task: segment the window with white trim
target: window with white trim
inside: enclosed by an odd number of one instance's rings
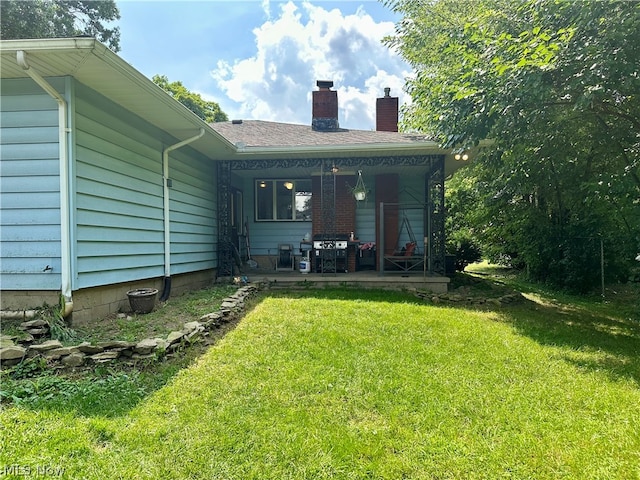
[[[305,179],[256,179],[255,184],[255,213],[256,221],[311,221],[311,180]]]

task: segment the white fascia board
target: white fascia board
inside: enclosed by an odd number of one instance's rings
[[[421,154],[446,154],[450,151],[440,148],[436,142],[426,142],[419,144],[413,143],[403,144],[399,143],[391,144],[387,143],[375,144],[322,145],[316,146],[271,147],[237,147],[237,156],[279,155],[291,155],[312,154],[335,153],[376,153],[378,154],[387,152],[396,154],[401,153],[419,152]]]
[[[100,57],[115,70],[143,89],[158,101],[166,105],[192,125],[197,128],[202,128],[211,135],[224,144],[227,149],[234,151],[237,147],[216,131],[206,122],[181,103],[176,100],[160,87],[102,44],[96,41],[96,48],[93,53],[98,57]]]

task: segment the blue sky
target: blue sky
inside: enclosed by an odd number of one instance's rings
[[[211,0],[191,1],[117,0],[121,18],[117,23],[121,31],[121,48],[119,55],[149,78],[156,74],[166,75],[170,81],[181,81],[188,89],[200,93],[205,99],[217,102],[231,119],[255,119],[306,124],[311,122],[311,91],[315,89],[316,80],[333,80],[340,102],[339,121],[342,128],[371,130],[375,128],[375,99],[383,94],[384,87],[390,87],[392,95],[399,96],[401,104],[409,100],[401,89],[411,69],[400,57],[380,43],[380,39],[394,32],[394,24],[400,18],[379,2],[370,0],[313,1],[263,0],[225,1]]]

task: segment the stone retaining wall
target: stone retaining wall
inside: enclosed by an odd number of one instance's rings
[[[499,307],[515,303],[522,303],[525,299],[522,294],[518,292],[506,293],[498,296],[494,296],[471,294],[469,289],[465,287],[460,287],[456,292],[439,294],[434,294],[430,292],[416,291],[413,293],[417,297],[435,304],[445,303],[471,305],[478,306],[482,305],[495,306]]]

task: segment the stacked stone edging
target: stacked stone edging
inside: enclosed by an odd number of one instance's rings
[[[513,292],[495,296],[482,295],[472,294],[469,287],[461,286],[453,292],[438,294],[416,290],[413,294],[417,297],[435,304],[447,303],[456,304],[463,304],[477,306],[485,305],[492,306],[503,306],[515,303],[520,303],[526,299],[520,292]]]
[[[116,361],[133,362],[141,360],[158,358],[177,349],[183,345],[191,344],[208,332],[239,318],[243,313],[245,306],[245,300],[255,295],[258,291],[258,287],[253,285],[244,285],[232,295],[224,299],[218,311],[204,315],[199,320],[185,323],[182,330],[170,332],[166,337],[147,338],[138,342],[114,341],[101,342],[95,345],[85,342],[72,346],[65,347],[57,340],[49,340],[42,343],[25,346],[16,345],[11,337],[0,336],[0,362],[2,366],[13,366],[29,358],[42,357],[54,366],[74,368]]]

